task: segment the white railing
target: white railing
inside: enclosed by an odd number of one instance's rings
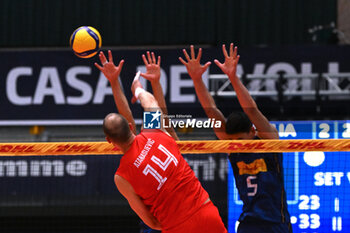
[[[292,97],[295,96],[316,97],[325,96],[337,96],[343,99],[350,99],[350,73],[323,73],[319,74],[292,74],[270,75],[260,74],[262,75],[250,74],[244,75],[240,77],[252,96],[256,96],[275,97],[279,95]],[[209,90],[211,95],[223,97],[234,96],[236,95],[227,76],[222,74],[213,74],[209,76]]]

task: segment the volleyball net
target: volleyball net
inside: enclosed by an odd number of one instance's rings
[[[295,139],[291,140],[224,140],[182,141],[177,141],[177,144],[182,154],[224,153],[245,153],[249,152],[256,153],[281,152],[317,151],[350,151],[350,141],[347,139],[326,139],[322,140],[314,139]],[[0,156],[23,156],[46,155],[82,155],[121,154],[122,152],[117,148],[106,142],[58,142],[54,143],[0,143]]]
[[[0,210],[0,218],[29,219],[46,216],[74,219],[91,217],[95,219],[102,216],[108,216],[112,219],[108,226],[101,224],[98,228],[100,232],[112,230],[116,232],[137,232],[138,226],[138,221],[125,200],[118,192],[113,182],[114,173],[118,166],[121,158],[121,152],[110,144],[106,142],[63,142],[59,143],[0,143]],[[242,202],[239,197],[228,158],[226,153],[249,152],[263,153],[270,152],[284,152],[284,176],[288,205],[294,232],[345,232],[350,226],[350,153],[350,139],[288,139],[284,140],[178,141],[179,148],[189,164],[219,210],[230,232],[235,232],[237,221],[242,209]],[[89,232],[87,222],[82,221],[77,227]],[[43,227],[51,231],[63,228],[53,224]],[[66,227],[70,228],[75,225],[72,223]]]

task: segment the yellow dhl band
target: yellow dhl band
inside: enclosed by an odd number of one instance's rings
[[[350,139],[300,139],[296,140],[221,140],[199,141],[176,141],[182,154],[221,153],[254,152],[290,152],[313,151],[350,151]],[[113,147],[113,145],[106,142],[49,142],[47,143],[0,143],[0,156],[22,156],[45,155],[82,155],[119,154],[123,153],[117,148]]]

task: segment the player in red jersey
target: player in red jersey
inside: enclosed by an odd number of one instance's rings
[[[182,156],[174,139],[162,130],[143,130],[137,137],[132,130],[132,125],[122,115],[111,113],[106,116],[104,120],[103,126],[107,141],[120,148],[124,154],[121,160],[115,176],[115,182],[118,189],[121,193],[128,201],[131,207],[146,224],[154,229],[162,230],[162,232],[169,233],[173,232],[216,233],[227,232],[217,209],[210,200],[207,192],[205,191],[189,166]],[[154,117],[160,116],[161,111],[153,95],[143,89],[139,81],[135,80],[132,86],[132,91],[135,97],[139,99],[144,110],[155,110]]]
[[[133,117],[127,100],[122,88],[119,76],[121,72],[124,62],[124,60],[121,60],[117,67],[114,63],[112,53],[109,49],[108,52],[108,59],[102,51],[99,54],[101,65],[95,63],[95,65],[104,75],[110,83],[115,103],[117,107],[119,113],[127,119],[133,126],[133,131],[136,135],[136,125]],[[160,65],[161,61],[161,57],[159,55],[156,59],[154,52],[147,51],[146,56],[144,53],[142,56],[146,69],[146,73],[142,73],[139,75],[150,81],[154,95],[156,99],[164,114],[167,114],[167,108],[162,88],[160,83],[161,75],[161,70]],[[141,220],[140,225],[140,233],[160,233],[160,231],[151,229],[145,224]],[[174,128],[168,126],[167,131],[175,140],[179,140]]]

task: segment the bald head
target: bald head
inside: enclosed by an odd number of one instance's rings
[[[105,118],[103,122],[103,129],[106,136],[110,138],[113,142],[118,143],[127,143],[130,138],[132,134],[131,129],[130,131],[129,125],[127,121],[122,115],[114,113],[109,113]]]

